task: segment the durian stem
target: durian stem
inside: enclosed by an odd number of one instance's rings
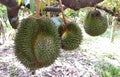
[[[39,0],[36,0],[36,18],[40,18],[40,14],[39,16],[40,12],[40,5]]]
[[[67,24],[67,22],[64,15],[64,11],[62,6],[62,2],[63,1],[59,0],[59,5],[63,18],[64,24]]]
[[[50,0],[47,1],[48,6],[52,5],[51,4]],[[50,17],[50,12],[47,12],[48,17],[50,18],[51,16]]]
[[[95,11],[96,9],[96,5],[94,5]]]

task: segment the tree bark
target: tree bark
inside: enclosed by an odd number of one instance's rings
[[[95,5],[100,2],[105,1],[103,0],[62,0],[62,3],[66,6],[70,8],[75,10],[79,10],[80,8],[89,7],[90,5],[90,7]]]
[[[15,0],[0,0],[0,3],[5,5],[6,6],[10,8],[16,6],[17,6],[17,1]]]
[[[44,11],[51,12],[61,12],[60,8],[58,7],[50,6],[46,6],[46,9],[45,7]],[[63,6],[64,11],[67,7]]]

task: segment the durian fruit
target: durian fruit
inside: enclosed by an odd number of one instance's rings
[[[96,10],[93,10],[89,11],[85,19],[84,24],[84,28],[86,33],[92,36],[97,36],[102,34],[106,31],[108,26],[107,21],[107,19],[101,15],[100,11]]]
[[[18,30],[17,35],[16,33],[15,44],[15,54],[19,60],[20,60],[22,64],[26,66],[28,68],[32,70],[35,70],[39,68],[46,67],[52,64],[59,55],[60,44],[60,40],[57,29],[54,25],[49,18],[42,18],[38,19],[32,18],[26,18],[28,19],[23,19]]]
[[[62,49],[67,50],[73,50],[79,47],[80,44],[82,40],[82,34],[81,30],[78,26],[78,25],[72,22],[67,23],[63,28],[62,24],[60,27],[59,25],[58,31],[61,38],[61,41]]]

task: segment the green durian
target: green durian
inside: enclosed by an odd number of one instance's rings
[[[70,22],[66,24],[66,26],[65,24],[63,29],[62,24],[60,27],[59,25],[58,31],[61,38],[61,44],[62,46],[61,45],[62,49],[67,50],[73,50],[79,47],[79,46],[81,42],[83,37],[82,38],[82,34],[81,30],[76,23]]]
[[[42,18],[38,19],[32,18],[26,18],[28,19],[23,19],[18,30],[17,35],[16,33],[15,44],[15,54],[19,60],[20,60],[22,64],[26,66],[27,68],[35,70],[42,67],[46,67],[52,64],[59,55],[60,44],[60,40],[57,29],[49,18]]]
[[[100,11],[96,10],[93,10],[89,11],[85,19],[84,24],[84,28],[86,33],[92,36],[97,36],[102,34],[106,31],[108,26],[107,21],[107,19],[101,15]]]

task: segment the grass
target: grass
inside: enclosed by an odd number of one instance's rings
[[[120,66],[116,66],[108,62],[103,62],[105,61],[102,62],[96,66],[95,67],[95,71],[101,74],[102,76],[103,77],[120,77]]]
[[[108,52],[103,52],[101,55],[102,58],[108,57],[106,58],[114,59],[116,56],[116,54],[111,52],[106,53]]]

